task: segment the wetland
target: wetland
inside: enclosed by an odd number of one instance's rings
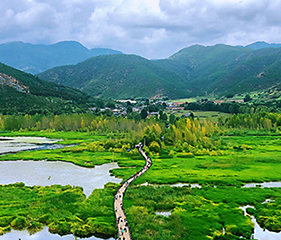
[[[266,233],[278,234],[281,228],[280,208],[281,204],[280,175],[281,163],[281,135],[277,127],[267,131],[259,125],[259,129],[231,129],[221,128],[205,119],[203,123],[196,120],[180,119],[168,129],[160,122],[152,119],[138,122],[117,118],[108,118],[90,121],[88,126],[84,117],[85,126],[82,130],[70,132],[56,131],[29,131],[7,132],[2,135],[9,138],[17,136],[36,136],[62,140],[56,144],[74,145],[58,149],[46,149],[27,151],[1,155],[0,163],[39,163],[61,163],[89,170],[113,164],[114,168],[108,170],[110,176],[120,180],[125,179],[141,169],[144,163],[133,146],[145,138],[146,144],[144,151],[151,157],[153,164],[149,171],[132,183],[126,192],[124,205],[134,240],[175,239],[215,239],[249,239],[253,236],[258,239],[265,240],[267,235],[254,235],[259,231],[255,224]],[[116,237],[116,232],[113,205],[113,199],[119,183],[107,183],[102,189],[94,188],[88,197],[80,185],[69,183],[65,185],[56,182],[42,186],[12,181],[0,186],[0,229],[3,233],[19,229],[26,229],[33,234],[47,227],[51,233],[81,237],[101,236],[106,237]],[[255,207],[247,210],[248,216],[240,208],[247,205]],[[44,181],[52,181],[53,175],[44,175]],[[82,175],[88,180],[87,174],[83,171]],[[32,169],[37,167],[31,166],[26,169]],[[165,137],[161,143],[161,136]]]

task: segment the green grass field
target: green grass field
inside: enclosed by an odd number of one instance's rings
[[[173,110],[168,110],[167,113],[168,114],[174,113],[176,117],[181,117],[181,116],[191,112],[195,115],[194,116],[199,118],[199,120],[209,119],[210,120],[214,122],[217,122],[219,117],[226,117],[231,115],[227,113],[225,113],[214,111],[205,111],[187,110],[179,110],[171,111]]]
[[[168,156],[151,153],[153,164],[149,171],[136,180],[127,191],[124,203],[134,238],[135,240],[152,239],[248,239],[253,230],[253,224],[247,216],[237,207],[249,204],[255,206],[256,210],[252,212],[261,226],[274,231],[281,231],[281,220],[280,213],[281,193],[279,188],[262,189],[258,188],[240,188],[243,184],[251,182],[281,181],[281,137],[277,134],[271,135],[264,132],[252,132],[248,135],[243,131],[230,131],[228,136],[215,137],[220,143],[217,149],[212,151],[196,151],[191,156],[175,150]],[[79,236],[93,235],[94,231],[102,233],[108,230],[111,236],[115,236],[113,211],[111,207],[116,185],[104,190],[95,190],[88,200],[75,188],[54,188],[11,186],[3,186],[4,190],[0,193],[0,234],[10,230],[10,226],[17,227],[25,227],[31,225],[30,229],[35,231],[41,229],[43,225],[48,225],[53,232],[58,232],[62,234],[73,233]],[[112,161],[113,153],[108,151],[98,152],[89,151],[87,147],[89,142],[106,139],[106,137],[87,133],[39,132],[18,133],[5,133],[6,136],[43,136],[64,139],[63,143],[78,143],[79,145],[62,149],[29,151],[12,154],[1,155],[0,160],[35,160],[66,161],[85,167],[91,167]],[[114,153],[114,158],[121,168],[111,170],[113,175],[125,179],[132,175],[144,165],[144,161],[140,156],[126,153]],[[191,183],[198,183],[204,187],[200,189],[191,189],[187,187],[175,188],[160,185],[174,184],[178,182]],[[53,213],[55,206],[47,199],[54,199],[67,206],[57,213]],[[171,211],[171,215],[167,217],[156,215],[155,211]],[[159,185],[160,187],[138,186],[145,182]],[[24,201],[29,198],[35,203],[34,207],[26,205]],[[267,198],[276,200],[272,203],[260,204]],[[22,197],[18,198],[13,202],[9,192]],[[71,200],[71,206],[79,206],[77,211],[69,205],[67,195]],[[166,147],[166,152],[170,151],[172,147]],[[8,201],[11,208],[7,208]]]

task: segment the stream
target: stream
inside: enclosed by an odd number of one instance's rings
[[[254,232],[253,237],[254,239],[263,240],[280,240],[281,238],[281,232],[278,233],[269,231],[270,230],[263,230],[259,225],[256,220],[254,216],[251,215],[251,220],[254,224]],[[247,215],[246,210],[246,208],[254,208],[254,206],[247,205],[247,206],[238,207],[244,211],[244,215]],[[267,199],[264,203],[265,203],[272,200],[268,199]]]

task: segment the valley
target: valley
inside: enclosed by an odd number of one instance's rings
[[[280,210],[281,192],[280,157],[281,111],[279,69],[280,50],[276,45],[264,49],[264,43],[259,43],[246,47],[239,47],[224,45],[206,46],[196,45],[183,49],[166,59],[158,60],[149,60],[142,57],[106,50],[99,56],[84,59],[74,65],[56,66],[35,76],[0,63],[0,146],[7,149],[0,154],[1,175],[0,180],[0,239],[29,233],[30,237],[45,234],[50,238],[113,239],[123,234],[128,239],[142,240],[171,239],[257,239],[266,240],[261,229],[272,236],[280,236],[281,227]],[[35,138],[51,139],[51,146],[37,145],[33,142],[12,142],[16,139]],[[77,43],[63,43],[50,47],[71,46],[86,50]],[[144,145],[140,150],[135,148],[140,142]],[[122,221],[115,223],[121,215]]]

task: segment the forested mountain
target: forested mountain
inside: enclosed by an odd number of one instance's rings
[[[0,45],[0,62],[4,63],[15,68],[34,74],[39,73],[46,70],[54,67],[59,66],[70,64],[75,64],[79,62],[83,61],[89,58],[100,55],[121,54],[121,52],[109,49],[101,48],[95,48],[90,50],[85,47],[81,44],[77,42],[73,41],[65,41],[50,45],[34,45],[29,43],[17,42],[6,43]]]
[[[0,113],[9,114],[23,114],[27,113],[31,114],[38,113],[58,113],[79,111],[80,105],[85,104],[90,97],[79,91],[57,84],[44,81],[32,75],[13,68],[1,63],[0,64]]]
[[[220,44],[213,46],[207,46],[195,45],[181,50],[167,59],[159,60],[148,60],[137,56],[129,55],[116,55],[95,57],[78,64],[54,68],[38,75],[43,79],[62,84],[79,89],[93,96],[97,96],[117,98],[132,97],[150,97],[158,94],[172,98],[186,97],[202,95],[213,93],[220,95],[225,95],[231,93],[242,93],[252,91],[265,89],[277,85],[281,83],[281,48],[262,48],[257,50],[247,47],[237,47]]]
[[[138,56],[121,54],[123,55],[98,56],[87,60],[79,64],[54,68],[38,75],[39,77],[43,79],[79,89],[93,96],[100,96],[108,98],[114,98],[145,97],[150,97],[158,94],[171,97],[171,98],[184,97],[189,90],[188,87],[189,86],[188,82],[182,79],[175,73],[158,66],[154,62]]]
[[[186,80],[192,87],[192,92],[188,94],[192,96],[199,95],[203,95],[206,93],[216,93],[222,95],[229,93],[240,93],[263,89],[273,86],[281,82],[281,67],[280,63],[281,59],[281,48],[267,48],[256,50],[248,48],[236,47],[224,45],[218,45],[206,47],[198,45],[196,45],[182,50],[173,55],[168,59],[156,61],[155,64],[175,73]]]

